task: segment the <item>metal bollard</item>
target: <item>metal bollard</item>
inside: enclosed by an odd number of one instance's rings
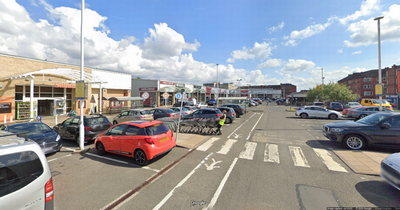
[[[56,115],[55,118],[55,125],[59,124],[58,123],[58,115]]]
[[[4,124],[8,123],[7,122],[7,119],[5,114],[4,116]]]
[[[13,121],[13,117],[11,115],[10,119],[10,123],[14,122]]]

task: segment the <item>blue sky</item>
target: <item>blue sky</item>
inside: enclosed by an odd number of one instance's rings
[[[218,62],[219,80],[223,82],[236,82],[240,78],[241,84],[264,85],[273,85],[281,83],[291,83],[298,86],[298,90],[312,88],[321,83],[321,68],[324,69],[325,82],[335,82],[351,73],[378,68],[377,25],[373,18],[384,15],[381,21],[382,45],[382,68],[400,63],[400,15],[400,2],[393,0],[324,0],[289,0],[273,1],[257,0],[235,1],[222,1],[210,0],[198,1],[176,0],[172,1],[150,0],[143,1],[129,0],[106,1],[102,0],[86,0],[85,21],[85,65],[101,69],[125,72],[142,78],[157,79],[198,84],[216,81],[216,66]],[[80,17],[80,0],[0,0],[0,52],[4,53],[70,63],[79,65]]]

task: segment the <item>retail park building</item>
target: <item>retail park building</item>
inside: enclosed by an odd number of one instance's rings
[[[74,109],[78,111],[79,101],[75,98],[76,81],[80,80],[80,67],[75,65],[4,54],[0,54],[0,107],[0,122],[5,120],[30,118],[31,114],[35,116],[46,116],[63,115]],[[282,98],[296,91],[296,86],[289,84],[284,84],[268,86],[255,86],[239,87],[239,89],[228,89],[220,88],[161,80],[133,79],[131,74],[85,67],[84,72],[84,80],[87,85],[87,97],[84,101],[84,113],[106,113],[116,107],[143,107],[171,105],[176,102],[175,94],[184,89],[188,99],[195,98],[200,102],[220,96],[244,96]],[[29,112],[31,100],[33,105],[33,113]],[[230,88],[236,85],[226,85],[226,88]],[[225,87],[221,82],[221,87]]]

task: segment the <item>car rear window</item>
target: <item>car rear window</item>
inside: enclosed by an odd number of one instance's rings
[[[151,110],[144,110],[139,112],[141,113],[139,114],[144,115],[149,115],[153,114],[149,111]]]
[[[165,112],[168,113],[173,113],[176,112],[170,109],[165,109]]]
[[[27,151],[25,152],[21,152],[10,154],[0,156],[0,197],[7,195],[21,189],[31,183],[43,174],[44,169],[40,160],[36,153],[32,151]]]
[[[148,127],[145,128],[146,134],[149,136],[157,135],[168,132],[170,130],[163,124],[158,124]]]
[[[107,123],[107,124],[111,123],[109,121],[106,117],[100,117],[98,118],[88,118],[85,120],[89,126],[92,125],[103,124]]]

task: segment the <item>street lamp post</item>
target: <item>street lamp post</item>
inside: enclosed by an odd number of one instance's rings
[[[218,104],[219,92],[219,85],[218,70],[218,65],[220,64],[216,64],[217,68],[217,98],[216,105],[218,108]]]
[[[322,89],[322,99],[321,97],[322,103],[324,101],[323,98],[323,94],[324,82],[323,69],[324,68],[321,68],[321,72],[322,78],[321,76],[322,82],[322,87],[321,85]]]
[[[250,91],[251,87],[251,84],[247,84],[248,86],[248,98],[252,98],[249,96],[251,95]]]
[[[243,80],[241,79],[237,79],[237,80],[239,83],[238,88],[239,86],[239,97],[241,97],[240,86],[240,82]]]
[[[380,32],[380,19],[384,18],[381,16],[376,18],[373,20],[377,20],[378,34],[378,62],[379,68],[378,73],[379,85],[382,85],[382,81],[381,66],[381,49]],[[382,92],[379,96],[379,110],[382,111]]]

